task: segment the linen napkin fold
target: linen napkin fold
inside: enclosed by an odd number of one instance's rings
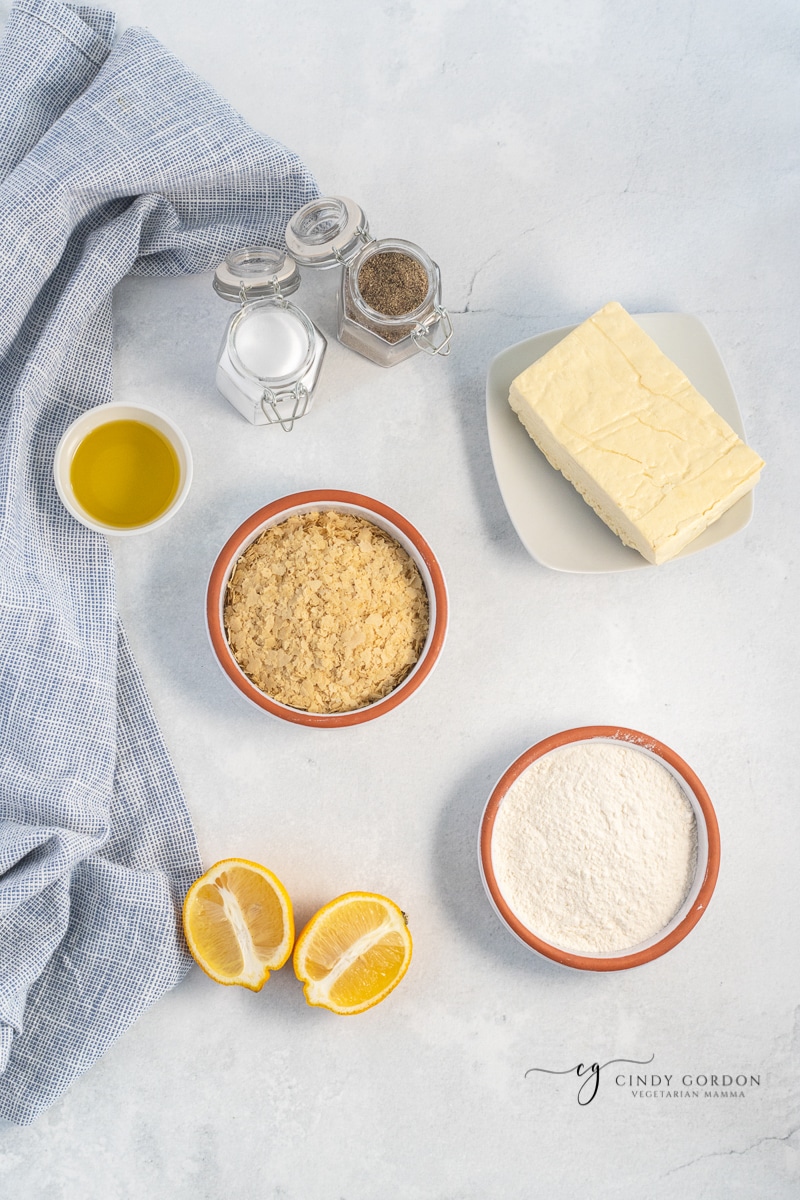
[[[0,48],[0,651],[0,1117],[25,1125],[62,1094],[153,1001],[178,982],[190,964],[180,933],[179,904],[201,865],[187,808],[116,612],[113,564],[106,540],[73,520],[59,502],[52,479],[53,454],[62,431],[81,411],[112,398],[112,288],[126,273],[173,274],[212,267],[235,247],[262,242],[280,246],[288,216],[318,192],[298,157],[248,126],[237,113],[142,29],[129,29],[111,51],[115,17],[104,10],[43,0],[16,0]]]

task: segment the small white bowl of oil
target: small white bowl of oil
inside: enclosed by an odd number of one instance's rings
[[[169,520],[182,505],[188,493],[193,473],[191,452],[185,437],[171,419],[161,412],[146,406],[122,403],[111,403],[95,407],[80,416],[67,429],[60,440],[54,457],[54,479],[60,499],[74,518],[89,528],[108,534],[126,536],[154,529]]]

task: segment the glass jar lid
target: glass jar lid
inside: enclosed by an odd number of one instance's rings
[[[293,294],[300,286],[300,273],[296,262],[282,250],[266,246],[253,246],[238,250],[229,255],[216,269],[213,282],[214,289],[223,299],[242,303],[253,300],[266,298],[279,294],[284,297]]]
[[[320,197],[308,203],[296,212],[287,225],[285,236],[289,252],[300,265],[327,268],[349,262],[369,239],[367,219],[359,205],[345,196]]]

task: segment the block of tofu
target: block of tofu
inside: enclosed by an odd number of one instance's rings
[[[573,485],[613,532],[652,563],[661,563],[673,557],[755,485],[764,464],[619,304],[611,301],[512,381],[508,402],[542,453]]]

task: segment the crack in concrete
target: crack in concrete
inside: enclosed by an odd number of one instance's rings
[[[502,249],[498,249],[482,262],[478,265],[473,273],[468,286],[464,309],[452,311],[464,314],[473,311],[470,306],[473,292],[478,276],[490,263],[502,253]]]
[[[796,1125],[784,1136],[766,1136],[758,1139],[753,1143],[743,1149],[734,1149],[703,1154],[666,1172],[664,1178],[689,1168],[699,1162],[716,1157],[744,1156],[764,1144],[771,1142],[783,1143],[788,1141],[800,1131],[800,1125]]]
[[[552,314],[548,314],[538,313],[534,314],[518,311],[512,312],[492,307],[484,308],[468,308],[456,309],[447,307],[451,315],[470,315],[493,314],[517,320],[545,320],[552,319]]]

